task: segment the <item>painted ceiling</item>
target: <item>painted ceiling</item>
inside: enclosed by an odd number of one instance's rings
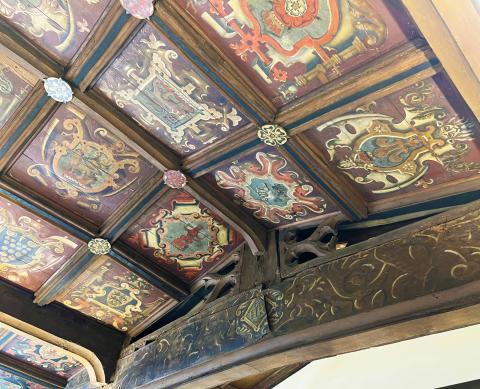
[[[38,305],[63,304],[74,315],[83,315],[134,337],[175,308],[182,307],[208,275],[217,272],[243,244],[259,255],[266,251],[266,238],[271,230],[314,225],[338,213],[351,220],[404,216],[420,209],[432,210],[479,198],[480,125],[400,2],[381,0],[166,0],[156,1],[154,14],[146,21],[127,14],[118,0],[0,0],[0,281],[25,289]],[[15,349],[9,355],[68,378],[76,369],[75,363],[32,345],[16,336],[4,345]],[[73,89],[73,101],[59,104],[45,94],[43,80],[49,77],[63,78]],[[275,133],[266,145],[256,131],[273,121],[286,130],[286,144],[273,146]],[[2,370],[0,380],[11,387],[39,388],[38,383],[14,383],[25,378]],[[106,238],[112,245],[108,254],[93,254],[86,246],[93,238]],[[170,188],[164,172],[181,171],[186,177],[185,187]]]
[[[51,387],[35,382],[28,378],[24,376],[19,375],[1,368],[0,369],[0,387],[7,389],[50,389]]]
[[[32,365],[46,370],[62,377],[69,378],[79,372],[83,367],[82,363],[76,359],[66,351],[60,348],[33,338],[18,334],[6,328],[0,326],[0,352],[7,355]]]
[[[404,11],[394,2],[378,0],[302,0],[298,1],[286,0],[179,0],[209,38],[219,45],[232,60],[240,66],[243,71],[255,80],[255,84],[266,94],[277,107],[284,105],[311,92],[332,80],[364,64],[406,41],[415,34]]]

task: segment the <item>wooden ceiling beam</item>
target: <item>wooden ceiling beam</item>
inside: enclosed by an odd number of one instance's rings
[[[119,1],[115,0],[111,0],[102,17],[97,23],[94,30],[85,44],[79,51],[69,67],[67,72],[65,78],[70,81],[82,91],[84,91],[92,85],[102,72],[114,59],[121,48],[126,45],[134,34],[145,22],[127,14]]]
[[[42,73],[48,77],[62,77],[65,72],[65,67],[53,60],[40,48],[26,39],[8,24],[4,19],[0,19],[0,44],[6,47],[28,63],[32,65]]]
[[[287,129],[290,135],[294,135],[311,128],[314,124],[324,122],[365,103],[392,93],[417,81],[431,76],[437,73],[439,68],[438,61],[424,40],[418,40],[401,45],[388,53],[341,77],[327,84],[320,90],[288,105],[281,109],[276,118],[275,122]]]
[[[218,86],[234,98],[248,105],[250,115],[252,111],[261,123],[271,121],[274,117],[276,110],[271,102],[261,93],[248,76],[241,72],[235,64],[217,47],[211,42],[184,8],[174,0],[164,0],[156,3],[156,11],[152,19],[153,25],[169,38],[173,37],[178,41],[181,51],[189,50],[185,54],[199,66],[204,73],[207,67],[209,78],[221,77],[222,85],[218,85],[218,81],[214,79]],[[159,24],[164,29],[170,30],[166,31],[159,28]]]
[[[88,91],[85,93],[75,88],[74,95],[91,110],[95,112],[110,123],[124,135],[124,140],[129,139],[128,143],[138,152],[145,157],[148,161],[161,170],[168,170],[166,169],[179,170],[181,162],[179,157],[162,143],[144,129],[135,121],[108,102],[105,98],[93,90]]]
[[[478,22],[480,11],[473,1],[467,0],[460,1],[442,0],[401,0],[425,37],[455,85],[479,121],[480,119],[480,56],[477,51],[480,44],[480,28]]]

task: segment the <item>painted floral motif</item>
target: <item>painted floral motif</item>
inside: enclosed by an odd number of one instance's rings
[[[158,204],[154,205],[138,222],[127,231],[123,238],[127,243],[135,249],[145,253],[149,257],[157,261],[176,275],[187,281],[191,281],[198,277],[220,261],[241,242],[240,236],[211,211],[186,192],[180,191],[173,191]]]
[[[30,38],[64,63],[70,60],[83,43],[108,4],[108,0],[0,0],[0,15],[7,19],[12,26],[19,29]]]
[[[35,291],[79,248],[80,242],[59,229],[40,219],[33,214],[12,203],[0,197],[0,276],[31,290]]]
[[[325,143],[330,159],[336,163],[337,167],[355,182],[367,187],[372,194],[383,195],[395,192],[410,187],[423,188],[456,176],[460,177],[480,173],[480,154],[474,142],[473,128],[476,123],[471,116],[467,118],[458,115],[443,94],[437,83],[445,86],[445,79],[440,75],[435,78],[422,81],[385,99],[358,108],[355,112],[332,120],[316,128],[319,136],[315,137]],[[404,113],[399,118],[397,107]],[[394,106],[392,111],[390,104]]]
[[[187,154],[199,150],[223,137],[229,132],[248,123],[247,119],[214,87],[162,36],[147,24],[99,80],[98,87],[105,95],[154,135],[181,154]]]
[[[3,54],[0,54],[0,129],[7,121],[31,91],[37,80],[34,76],[29,73],[15,62]]]
[[[254,210],[254,214],[257,218],[262,219],[274,224],[296,221],[313,214],[322,214],[327,210],[327,205],[324,199],[316,195],[314,187],[296,172],[291,170],[284,158],[273,152],[257,152],[253,161],[248,160],[236,162],[226,169],[216,171],[215,176],[218,186],[224,189],[232,190],[236,199],[246,208]]]
[[[186,177],[181,171],[172,170],[168,170],[164,172],[164,174],[163,179],[166,185],[173,189],[181,189],[185,187],[186,183],[187,182]]]
[[[7,354],[15,358],[51,372],[60,376],[68,378],[72,376],[84,367],[80,362],[76,360],[62,349],[51,345],[44,344],[37,340],[24,337],[16,334],[8,330],[2,329],[0,341],[2,345],[0,347],[0,352]]]
[[[49,387],[43,385],[32,381],[28,379],[12,373],[3,369],[0,369],[0,387],[3,389],[49,389]]]
[[[256,81],[257,85],[271,98],[275,105],[280,106],[294,99],[302,96],[324,84],[408,39],[397,23],[408,25],[408,19],[400,8],[390,5],[388,9],[382,1],[356,0],[218,0],[214,2],[207,0],[179,0],[213,40]],[[395,18],[392,17],[390,8],[397,8]]]
[[[86,217],[95,223],[100,224],[138,188],[154,173],[155,169],[115,135],[72,104],[60,107],[54,117],[14,165],[10,173],[13,177],[50,198],[52,197],[82,216]]]
[[[108,324],[121,331],[130,331],[147,319],[157,310],[170,307],[175,301],[164,293],[146,281],[106,256],[102,256],[75,280],[72,286],[61,293],[57,300],[70,308],[78,310],[84,314],[95,318]]]

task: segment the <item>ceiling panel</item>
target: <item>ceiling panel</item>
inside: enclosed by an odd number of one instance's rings
[[[33,87],[38,80],[39,79],[21,66],[4,52],[0,52],[0,135],[2,132],[2,128],[8,120],[18,108],[23,101],[27,98]]]
[[[223,222],[221,218],[203,204],[184,191],[172,190],[149,209],[128,229],[121,239],[126,243],[180,278],[187,282],[191,282],[219,263],[243,241],[240,234]]]
[[[156,287],[107,256],[101,256],[93,262],[90,266],[56,297],[56,300],[70,308],[75,309],[86,315],[108,324],[121,331],[129,332],[142,323],[145,319],[150,318],[159,312],[169,308],[174,304],[175,300]]]
[[[36,339],[24,337],[4,328],[0,327],[0,352],[9,355],[14,358],[23,361],[52,373],[68,379],[77,373],[83,368],[83,364],[77,360],[63,349],[46,343]]]
[[[332,80],[354,69],[404,42],[415,33],[411,23],[401,8],[400,2],[376,0],[222,0],[215,1],[204,0],[178,0],[212,41],[218,45],[243,72],[247,74],[267,97],[278,107],[305,95]]]
[[[38,46],[42,48],[59,61],[67,64],[87,38],[108,4],[109,0],[0,0],[0,17],[8,22],[13,28],[17,29],[31,40]]]
[[[143,187],[156,171],[153,166],[110,131],[76,106],[71,103],[59,108],[53,117],[13,165],[8,174],[20,183],[97,225],[101,225],[111,214],[137,191]]]
[[[41,218],[4,198],[0,197],[0,276],[25,288],[35,291],[66,261],[80,248],[82,242]]]
[[[193,153],[226,136],[249,123],[248,119],[206,78],[197,70],[187,58],[162,35],[147,23],[103,75],[97,85],[98,89],[130,116],[161,141],[182,155]]]
[[[448,183],[463,181],[471,177],[477,177],[480,171],[479,124],[444,74],[441,73],[385,97],[369,103],[306,132],[305,136],[338,170],[349,177],[369,200],[373,200],[400,195],[404,193],[439,188]]]
[[[51,389],[51,387],[36,383],[30,380],[19,375],[14,374],[0,368],[0,387],[6,389]]]
[[[279,226],[302,221],[337,211],[334,207],[325,200],[319,188],[312,182],[295,166],[288,161],[274,148],[267,147],[216,169],[208,175],[209,180],[216,183],[220,188],[227,190],[234,200],[253,212],[254,216],[266,223],[270,227]]]

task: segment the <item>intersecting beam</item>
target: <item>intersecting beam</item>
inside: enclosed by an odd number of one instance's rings
[[[480,119],[480,57],[478,53],[478,48],[480,44],[480,30],[478,21],[480,16],[480,10],[472,0],[401,0],[420,29],[455,85],[479,121]]]
[[[223,84],[228,86],[227,91],[231,95],[236,95],[236,100],[242,100],[244,104],[249,104],[249,111],[253,111],[260,121],[271,121],[275,113],[275,109],[272,103],[263,95],[249,78],[239,70],[237,66],[217,47],[209,40],[205,34],[192,19],[188,12],[174,0],[163,0],[156,3],[156,12],[152,19],[154,21],[153,25],[161,25],[163,30],[162,33],[166,33],[170,39],[174,39],[180,42],[180,48],[184,51],[189,51],[188,56],[203,67],[208,67],[210,76],[216,79],[217,75],[213,71],[221,75]]]
[[[0,353],[0,369],[5,369],[38,383],[45,385],[45,384],[56,388],[63,388],[67,385],[67,380],[60,376],[46,370],[12,357],[4,353]]]

